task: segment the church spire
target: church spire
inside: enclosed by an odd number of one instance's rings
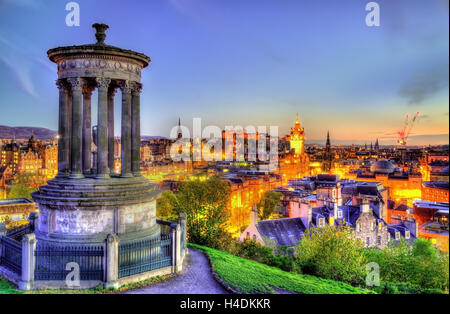
[[[178,131],[177,138],[180,139],[182,138],[182,134],[181,123],[181,119],[179,116],[178,125]]]
[[[329,149],[331,145],[330,142],[330,138],[329,131],[327,131],[327,137],[326,144],[326,148]]]

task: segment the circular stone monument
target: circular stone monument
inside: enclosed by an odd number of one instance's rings
[[[104,24],[95,24],[97,43],[77,46],[58,47],[48,51],[48,58],[57,64],[58,70],[57,86],[59,91],[58,162],[58,175],[32,195],[39,208],[39,217],[35,233],[38,241],[56,244],[103,244],[108,234],[117,234],[120,240],[149,239],[159,237],[160,227],[156,221],[156,199],[161,192],[140,174],[140,116],[141,70],[150,64],[150,58],[144,54],[111,46],[105,44],[105,30],[109,27]],[[121,167],[120,173],[114,173],[114,94],[120,90],[122,96],[121,107],[121,139],[120,143]],[[98,125],[93,127],[91,121],[91,94],[97,88],[98,95]]]

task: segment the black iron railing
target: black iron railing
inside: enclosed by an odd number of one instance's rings
[[[119,243],[119,262],[118,277],[121,278],[154,270],[170,266],[172,266],[172,240],[170,235],[162,235],[156,239]]]
[[[72,271],[79,272],[79,280],[98,280],[102,281],[104,276],[104,246],[66,246],[40,245],[38,241],[35,253],[36,258],[35,263],[35,280],[66,280],[66,278]]]
[[[21,275],[22,267],[22,246],[20,242],[13,239],[5,236],[0,236],[0,246],[2,251],[0,255],[0,265],[5,266],[19,275]]]
[[[26,225],[12,230],[7,232],[6,235],[8,237],[13,239],[17,241],[20,241],[25,234],[28,234],[33,232],[33,229],[30,223]]]

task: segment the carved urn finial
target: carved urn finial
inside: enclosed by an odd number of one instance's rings
[[[97,40],[97,44],[105,44],[104,42],[106,37],[106,33],[105,32],[109,27],[109,26],[105,24],[96,23],[91,26],[96,29],[96,33],[95,36]]]

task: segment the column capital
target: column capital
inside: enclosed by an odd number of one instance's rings
[[[70,84],[68,84],[68,82],[64,79],[57,79],[56,81],[56,85],[59,90],[62,91],[66,92],[67,93],[70,86]]]
[[[132,85],[130,81],[126,80],[119,82],[119,85],[122,91],[122,93],[130,94],[132,90]]]
[[[131,94],[134,96],[139,96],[142,90],[143,85],[141,83],[137,82],[131,82]]]
[[[78,77],[74,78],[68,78],[67,80],[68,82],[71,86],[73,91],[82,91],[84,83],[85,83],[83,79]]]
[[[111,79],[103,77],[100,77],[96,78],[97,87],[100,89],[108,89],[111,82]]]

